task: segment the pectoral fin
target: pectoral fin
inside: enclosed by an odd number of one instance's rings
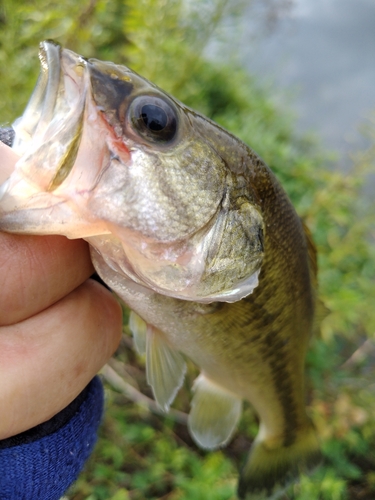
[[[146,346],[146,369],[147,381],[152,388],[156,402],[163,410],[167,412],[177,393],[183,382],[186,371],[186,365],[182,355],[169,346],[162,332],[149,325],[147,329]]]
[[[208,449],[213,449],[226,444],[231,437],[241,414],[242,404],[241,399],[217,385],[213,383],[202,374],[196,380],[194,386],[194,396],[191,404],[192,408],[189,415],[188,424],[189,430],[192,436],[199,446]]]
[[[146,343],[147,323],[139,316],[133,311],[131,311],[129,317],[129,328],[133,335],[134,344],[138,353],[142,355],[146,353]]]

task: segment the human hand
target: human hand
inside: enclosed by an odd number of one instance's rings
[[[65,407],[79,394],[113,353],[119,342],[122,329],[121,308],[109,291],[89,278],[93,271],[87,243],[82,240],[69,240],[61,236],[20,236],[0,232],[0,440],[15,435],[48,420]],[[12,150],[1,144],[0,153],[0,170],[4,181],[9,174],[16,158]]]

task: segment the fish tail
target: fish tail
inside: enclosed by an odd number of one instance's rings
[[[292,444],[280,446],[273,446],[265,440],[257,438],[254,442],[250,450],[247,460],[240,477],[238,489],[238,495],[240,499],[253,500],[265,500],[277,499],[282,494],[286,487],[302,473],[308,473],[321,463],[322,457],[314,426],[310,423],[299,431],[296,438]]]

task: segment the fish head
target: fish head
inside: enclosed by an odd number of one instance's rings
[[[110,267],[138,284],[165,295],[198,302],[235,301],[251,293],[257,285],[263,256],[263,218],[250,187],[240,182],[222,153],[217,128],[215,142],[209,134],[213,124],[125,66],[84,58],[47,40],[40,46],[41,75],[24,114],[13,124],[16,134],[13,148],[20,157],[12,174],[0,188],[0,230],[32,234],[63,234],[70,238],[86,238]]]

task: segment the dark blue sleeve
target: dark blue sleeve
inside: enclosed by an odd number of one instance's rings
[[[95,377],[82,393],[65,409],[49,421],[19,435],[0,441],[0,500],[59,500],[68,488],[77,478],[92,450],[97,439],[97,432],[103,412],[103,388],[99,378]]]

